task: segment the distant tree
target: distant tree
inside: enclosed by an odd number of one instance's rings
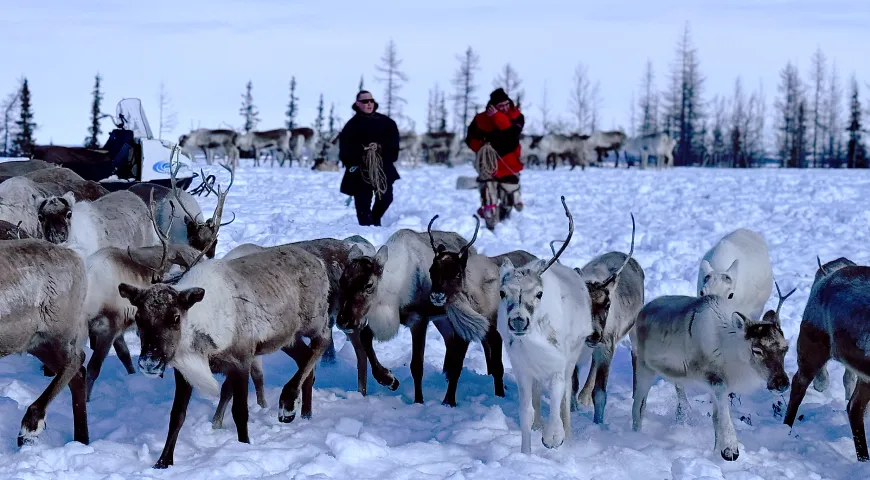
[[[633,137],[637,134],[636,129],[636,119],[637,117],[635,93],[633,89],[632,92],[630,101],[629,120],[629,135]]]
[[[715,164],[721,165],[730,159],[726,137],[727,128],[726,124],[727,120],[727,104],[725,98],[717,96],[713,98],[714,111],[711,135],[712,135],[710,151]]]
[[[14,124],[13,119],[17,116],[19,104],[20,88],[13,93],[9,94],[0,106],[0,110],[3,114],[3,123],[0,127],[3,137],[2,151],[0,151],[0,156],[5,157],[11,157],[10,153],[10,134],[14,135]]]
[[[850,112],[847,130],[849,139],[847,146],[847,164],[848,168],[867,168],[866,150],[863,144],[861,135],[863,130],[862,123],[862,116],[863,112],[859,97],[859,88],[857,80],[853,74],[850,83]]]
[[[438,111],[437,113],[438,106],[437,102],[438,97],[437,90],[437,84],[434,89],[429,89],[429,96],[428,100],[427,111],[426,132],[434,132],[436,127],[437,117]]]
[[[326,155],[327,145],[329,141],[326,137],[326,133],[324,130],[325,125],[324,110],[324,100],[323,95],[321,92],[319,99],[317,110],[317,115],[315,122],[314,129],[317,135],[318,141],[316,147],[319,153],[319,158],[324,158]]]
[[[360,77],[360,79],[358,89],[358,91],[360,91],[364,90],[364,79],[362,74]]]
[[[765,135],[767,108],[763,86],[760,82],[758,90],[753,92],[750,96],[747,104],[745,126],[743,135],[747,159],[747,165],[750,166],[754,163],[760,163],[765,159],[767,152],[765,145]]]
[[[589,78],[587,67],[580,62],[575,69],[572,87],[570,93],[569,108],[575,118],[577,131],[584,133],[590,133],[596,130],[597,124],[598,111],[600,104],[599,89],[600,85],[596,81],[594,85]]]
[[[331,103],[329,112],[328,121],[328,128],[330,140],[333,138],[336,132],[336,123],[335,110],[334,103]]]
[[[178,123],[177,118],[177,114],[174,110],[171,98],[166,88],[164,83],[161,82],[158,94],[159,118],[159,139],[162,139],[164,135],[170,135],[175,129]]]
[[[541,101],[538,108],[540,116],[541,128],[541,134],[545,135],[551,133],[551,113],[549,104],[547,83],[546,80],[542,92]]]
[[[746,141],[746,133],[749,128],[747,117],[747,107],[741,79],[738,77],[735,81],[731,109],[730,126],[728,130],[730,152],[733,167],[748,167],[748,159]]]
[[[845,130],[842,124],[842,106],[843,92],[836,63],[832,62],[830,78],[828,84],[828,99],[825,106],[826,108],[825,129],[827,136],[825,148],[825,160],[830,165],[838,165],[842,162],[843,154],[843,138]]]
[[[401,105],[407,102],[399,94],[404,82],[408,82],[408,77],[401,69],[402,60],[399,59],[394,40],[390,40],[381,59],[381,64],[376,66],[376,70],[380,72],[382,76],[376,77],[378,81],[385,84],[384,97],[384,104],[386,116],[401,116]]]
[[[506,63],[493,82],[493,88],[503,88],[506,94],[519,105],[522,99],[525,95],[524,89],[522,87],[522,81],[517,72],[510,63]]]
[[[253,102],[252,89],[252,83],[250,80],[246,85],[246,92],[242,95],[243,99],[242,105],[239,112],[244,120],[243,128],[245,133],[249,133],[255,129],[260,120],[259,117],[259,113]]]
[[[448,110],[446,104],[446,99],[445,92],[441,89],[438,93],[438,108],[437,110],[438,114],[436,120],[437,131],[442,133],[447,131],[447,126]]]
[[[796,168],[804,166],[804,159],[801,155],[805,152],[804,144],[805,137],[801,137],[802,127],[799,122],[806,119],[806,114],[800,110],[805,107],[803,88],[797,67],[789,61],[780,74],[780,83],[779,87],[780,97],[775,104],[779,114],[778,135],[778,149],[781,162],[783,167],[791,167]]]
[[[653,134],[658,132],[658,94],[655,85],[655,78],[652,61],[648,59],[645,67],[641,84],[641,95],[638,102],[640,120],[639,118],[640,129],[639,134],[642,136]]]
[[[812,96],[810,105],[811,115],[811,149],[810,154],[812,163],[812,167],[817,167],[821,162],[819,161],[823,154],[823,146],[825,134],[825,124],[824,120],[826,80],[826,58],[820,47],[819,46],[811,58],[810,84],[812,91]]]
[[[686,24],[677,46],[677,59],[672,65],[670,88],[666,95],[665,118],[665,131],[677,140],[676,152],[674,161],[675,165],[690,165],[703,157],[703,146],[705,134],[705,115],[702,98],[704,79],[701,75],[697,50],[691,39],[689,23]]]
[[[29,87],[28,80],[24,77],[19,96],[19,120],[15,122],[16,128],[16,132],[12,144],[12,156],[20,156],[29,157],[32,153],[32,148],[35,142],[34,135],[37,125],[34,121],[31,103],[31,94]]]
[[[286,113],[286,128],[291,129],[296,128],[295,120],[298,112],[298,98],[296,95],[296,83],[295,76],[291,76],[289,97],[289,101]]]
[[[98,138],[101,133],[100,125],[101,113],[101,102],[103,98],[100,88],[101,77],[98,73],[95,77],[95,84],[92,92],[93,96],[91,111],[91,124],[88,128],[88,135],[84,142],[84,146],[88,148],[98,148],[100,144]]]
[[[454,103],[454,112],[456,123],[456,131],[463,131],[467,128],[476,111],[475,106],[475,93],[478,88],[475,82],[475,76],[480,67],[479,66],[480,59],[478,54],[469,46],[463,54],[456,57],[460,64],[454,76],[453,83],[455,89],[452,99]]]

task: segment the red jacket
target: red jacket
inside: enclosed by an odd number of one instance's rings
[[[494,177],[500,178],[512,175],[519,175],[523,168],[521,161],[520,135],[524,126],[524,116],[515,106],[511,106],[510,110],[506,113],[498,111],[491,117],[484,112],[477,114],[469,125],[465,142],[476,154],[487,141],[493,147],[500,157]]]

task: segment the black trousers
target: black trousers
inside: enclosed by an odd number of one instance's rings
[[[388,182],[386,191],[378,198],[376,198],[372,207],[372,200],[375,196],[374,190],[367,189],[359,192],[354,196],[354,201],[359,224],[363,226],[381,226],[381,219],[393,201],[393,191],[392,184]]]

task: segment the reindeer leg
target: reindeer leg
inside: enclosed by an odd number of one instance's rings
[[[814,379],[812,385],[815,390],[819,392],[823,392],[827,390],[829,382],[829,377],[827,369],[827,365],[822,367],[819,373]],[[846,402],[848,402],[850,395],[847,394],[846,398]]]
[[[857,382],[857,376],[854,371],[847,367],[844,372],[843,377],[843,381],[845,392],[846,403],[848,403],[852,396],[856,388]]]
[[[233,396],[233,386],[229,374],[227,376],[222,384],[221,388],[219,401],[212,419],[212,428],[216,430],[223,428],[223,421],[227,407]]]
[[[739,448],[735,430],[730,415],[730,399],[726,390],[726,386],[718,379],[711,381],[711,385],[714,389],[712,394],[714,402],[714,408],[712,418],[714,425],[716,448],[720,453],[723,459],[727,461],[735,461],[739,456]]]
[[[469,343],[457,335],[451,338],[447,347],[447,353],[445,361],[445,369],[447,377],[447,390],[442,405],[456,407],[456,401],[455,396],[459,378],[462,370]]]
[[[563,424],[561,418],[561,406],[565,395],[566,385],[565,372],[557,372],[550,379],[550,386],[549,399],[550,415],[543,431],[542,442],[547,448],[553,449],[562,445],[565,438],[565,433]]]
[[[793,427],[797,412],[811,381],[817,376],[830,358],[830,337],[824,330],[815,328],[806,324],[801,327],[797,343],[797,356],[798,370],[792,378],[790,396],[783,423]]]
[[[372,374],[378,383],[394,391],[398,388],[399,382],[393,374],[379,362],[373,347],[373,333],[369,327],[364,327],[360,332],[360,338],[371,366]]]
[[[593,352],[591,364],[586,381],[582,389],[576,394],[575,401],[576,405],[581,405],[588,406],[593,404],[593,400],[592,395],[596,380],[597,372],[600,367],[601,360],[601,356],[599,352],[603,345],[600,343],[594,348]]]
[[[175,374],[176,390],[170,417],[169,429],[164,448],[154,468],[163,469],[174,464],[174,451],[178,436],[186,417],[186,413],[192,393],[193,387],[187,382],[179,371],[175,368]]]
[[[128,347],[122,333],[122,334],[115,338],[113,345],[117,356],[124,366],[128,374],[132,375],[136,373]]]
[[[250,365],[240,370],[231,370],[227,376],[227,381],[231,384],[233,396],[232,415],[237,428],[238,441],[242,443],[250,443],[248,429],[248,420],[249,414],[247,401],[248,385],[248,380],[250,369]]]
[[[686,395],[685,390],[682,384],[675,384],[675,389],[677,397],[676,418],[676,424],[684,426],[688,409],[688,400]]]
[[[494,395],[500,397],[505,397],[503,356],[502,351],[503,345],[501,336],[495,328],[491,328],[484,339],[483,343],[485,351],[490,351],[486,358],[488,373],[493,376],[494,386]]]
[[[562,398],[560,411],[562,424],[565,435],[565,440],[570,441],[572,437],[571,425],[570,406],[572,395],[566,384],[566,388],[564,388],[564,393]],[[565,378],[575,370],[576,364],[566,368]]]
[[[87,365],[86,388],[86,400],[90,401],[91,394],[94,384],[100,373],[104,361],[111,347],[115,332],[111,331],[105,317],[100,317],[100,320],[91,323],[90,328],[91,331],[89,336],[90,344],[93,353]]]
[[[313,373],[317,362],[322,355],[327,345],[327,339],[315,336],[310,339],[310,346],[306,344],[299,338],[292,347],[286,347],[282,349],[295,360],[298,366],[298,371],[284,387],[279,400],[279,421],[283,423],[290,423],[295,419],[298,407],[300,388],[309,376],[312,376],[312,387],[313,385]],[[311,418],[311,404],[306,405],[303,397],[302,408],[302,418]]]
[[[356,331],[355,332],[346,334],[354,349],[357,361],[358,392],[365,396],[367,395],[367,377],[368,361],[365,350],[360,337],[360,332]]]
[[[70,386],[73,402],[74,426],[74,439],[84,444],[89,444],[86,416],[84,384],[84,373],[81,365],[85,354],[74,351],[72,346],[61,346],[45,344],[29,352],[56,373],[46,389],[27,409],[21,423],[21,427],[17,441],[19,446],[34,444],[39,435],[45,429],[45,418],[47,406],[51,403],[64,387]]]
[[[337,355],[335,348],[334,341],[331,339],[321,359],[321,364],[335,364]]]
[[[425,342],[428,325],[428,319],[422,318],[411,325],[412,345],[412,358],[410,368],[414,383],[415,395],[415,403],[423,403],[422,381],[423,373],[423,364],[425,349]]]
[[[868,450],[864,424],[864,416],[868,402],[870,402],[870,382],[860,379],[857,383],[853,394],[847,406],[848,416],[858,461],[863,462],[870,461],[870,455],[868,455]]]
[[[638,359],[635,362],[635,387],[633,393],[632,420],[632,427],[633,431],[640,431],[642,427],[642,422],[648,394],[656,378],[656,372],[648,367],[642,360]]]
[[[593,352],[593,364],[598,363],[592,395],[592,399],[594,404],[594,423],[599,424],[604,423],[604,411],[606,406],[607,400],[606,386],[610,367],[614,351],[614,346],[612,341],[604,341]]]
[[[521,443],[521,453],[527,454],[531,454],[531,432],[533,428],[532,424],[535,413],[533,402],[534,397],[532,384],[538,382],[530,376],[516,371],[519,394],[519,414],[521,434],[522,438]]]
[[[264,409],[269,407],[265,398],[264,385],[264,373],[262,363],[262,357],[256,356],[251,365],[251,376],[254,386],[256,394],[258,406]]]

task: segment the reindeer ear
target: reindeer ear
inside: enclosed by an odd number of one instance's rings
[[[736,258],[726,272],[727,275],[731,278],[732,282],[736,282],[737,274],[738,276],[739,260],[737,259]]]
[[[71,208],[76,202],[75,197],[73,192],[71,191],[67,191],[69,192],[64,193],[62,197],[63,199],[67,201]]]
[[[746,316],[739,312],[735,311],[732,315],[732,326],[738,330],[745,330],[751,323],[750,319],[746,317]]]
[[[352,261],[356,259],[364,256],[364,252],[358,247],[359,246],[353,245],[349,251],[348,256],[348,262]]]
[[[768,310],[764,315],[761,322],[768,323],[778,325],[780,324],[778,316],[774,310]]]
[[[509,273],[515,269],[514,265],[509,258],[505,257],[501,263],[499,267],[499,275],[502,280],[504,279],[505,275]]]
[[[179,296],[180,306],[186,310],[188,310],[195,304],[203,300],[205,292],[205,290],[201,288],[192,288],[179,292]]]
[[[135,304],[143,292],[143,290],[131,285],[125,283],[121,283],[118,287],[119,293],[121,297],[127,299],[131,303]]]
[[[713,272],[713,268],[711,264],[710,264],[708,260],[704,259],[705,260],[702,260],[700,265],[700,269],[702,273],[702,277],[708,275]]]
[[[48,199],[47,198],[43,196],[34,196],[34,205],[36,209],[40,209],[39,208],[44,201]]]
[[[376,264],[382,269],[384,269],[388,260],[389,256],[389,249],[387,245],[383,245],[378,251],[374,259]]]

